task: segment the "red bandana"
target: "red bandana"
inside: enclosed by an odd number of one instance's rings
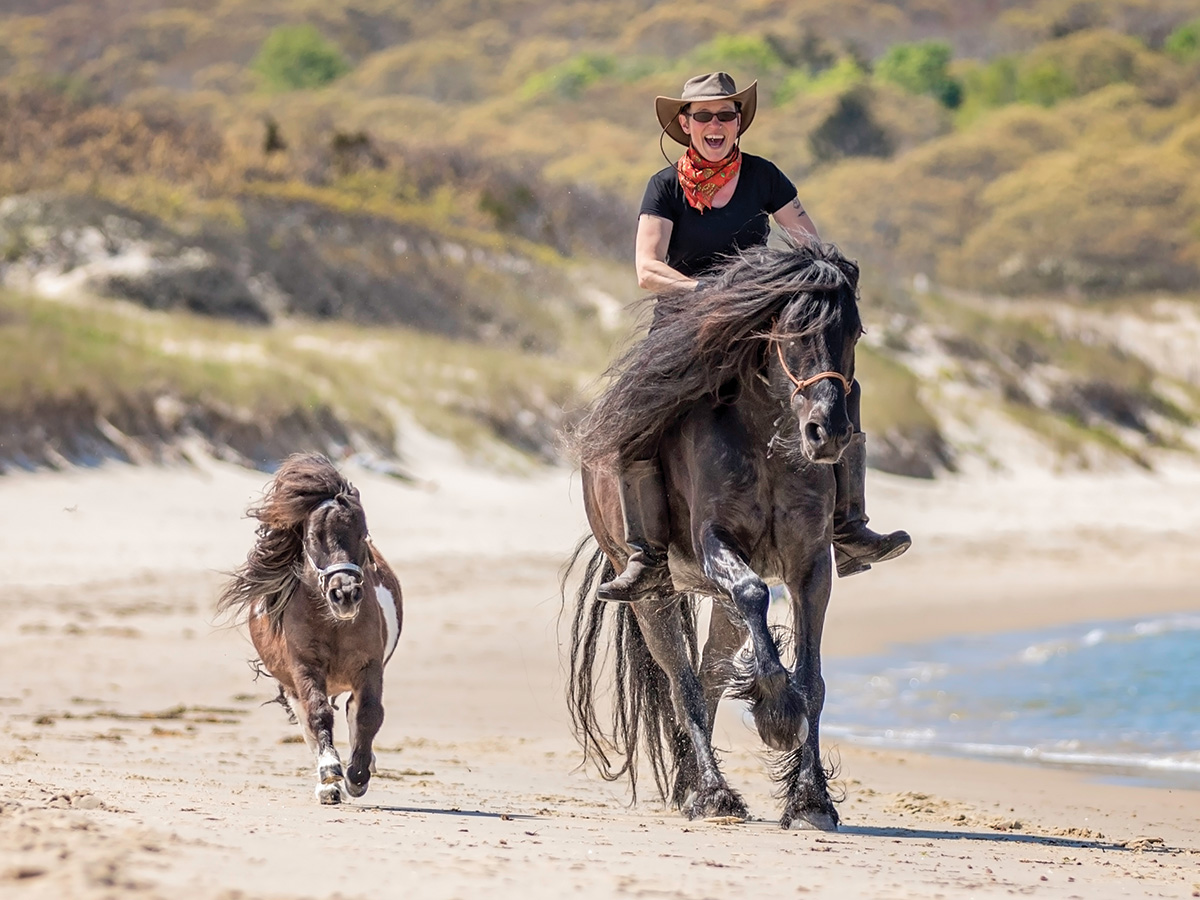
[[[681,157],[676,166],[680,182],[688,203],[702,214],[706,208],[713,208],[713,196],[724,186],[737,176],[740,170],[741,160],[739,148],[735,146],[731,153],[721,160],[714,162],[704,159],[693,147],[689,147],[685,155]]]

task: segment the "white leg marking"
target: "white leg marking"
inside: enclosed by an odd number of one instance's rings
[[[376,599],[380,606],[386,625],[384,660],[388,659],[396,646],[399,634],[399,628],[394,595],[385,587],[376,583],[375,588]]]
[[[326,785],[341,781],[344,777],[340,758],[335,750],[331,748],[321,753],[317,761],[317,772],[319,781]]]

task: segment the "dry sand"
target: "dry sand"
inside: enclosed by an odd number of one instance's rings
[[[839,746],[843,828],[839,833],[782,832],[757,744],[738,716],[724,715],[717,731],[729,779],[746,794],[754,819],[739,826],[687,821],[651,801],[630,807],[624,789],[579,769],[562,696],[557,571],[584,527],[575,479],[563,470],[517,479],[472,470],[445,448],[428,442],[412,450],[416,487],[352,467],[378,545],[394,564],[405,587],[406,628],[386,678],[386,720],[378,740],[379,774],[364,799],[336,808],[314,803],[310,758],[264,680],[254,681],[245,661],[254,654],[242,630],[214,626],[211,609],[222,577],[249,549],[253,528],[241,515],[267,479],[214,461],[175,469],[125,468],[0,477],[0,537],[5,589],[0,595],[0,894],[3,898],[196,897],[725,897],[737,895],[897,898],[1028,895],[1069,898],[1200,896],[1200,792],[1099,783],[1079,773]],[[925,484],[871,474],[874,521],[914,532],[916,545],[906,557],[836,585],[826,641],[827,656],[862,653],[929,636],[1199,608],[1200,472],[1181,468],[1159,475],[977,477]]]

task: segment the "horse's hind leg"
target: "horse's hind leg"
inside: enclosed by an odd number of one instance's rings
[[[742,556],[723,537],[718,528],[710,524],[701,529],[699,543],[705,575],[725,591],[734,603],[748,630],[753,654],[751,669],[741,680],[736,695],[750,703],[757,730],[764,743],[775,750],[790,751],[804,742],[808,731],[807,712],[803,695],[792,682],[790,675],[780,659],[778,648],[769,630],[767,619],[770,596],[768,585],[750,567]]]
[[[296,675],[294,679],[297,689],[297,696],[293,702],[294,710],[301,724],[306,742],[316,758],[318,784],[314,794],[322,804],[336,804],[341,802],[342,782],[344,775],[340,758],[335,748],[333,739],[334,713],[326,692],[325,678],[320,674],[304,672]]]
[[[653,659],[668,677],[676,719],[684,734],[675,736],[679,751],[689,738],[698,771],[691,777],[695,782],[695,793],[684,812],[690,818],[729,815],[743,817],[747,815],[747,807],[741,796],[728,785],[720,771],[711,743],[711,726],[701,684],[692,666],[686,647],[677,601],[645,601],[632,607],[640,630]],[[672,799],[682,802],[685,798],[678,796],[679,784]],[[680,768],[686,772],[686,764]]]
[[[347,705],[347,713],[351,745],[351,755],[346,774],[345,788],[352,797],[360,797],[366,792],[371,775],[375,770],[372,743],[382,724],[384,713],[382,703],[382,662],[372,662],[363,672],[360,683],[355,686]]]

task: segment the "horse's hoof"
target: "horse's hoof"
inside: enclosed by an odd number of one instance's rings
[[[808,831],[834,832],[838,830],[838,821],[836,817],[826,812],[816,811],[812,811],[805,813],[799,814],[790,820],[786,819],[780,823],[782,827],[789,830]]]
[[[340,783],[322,784],[316,788],[315,793],[317,799],[323,805],[336,805],[342,803],[342,789]]]
[[[748,816],[748,809],[744,801],[738,793],[729,787],[698,791],[692,798],[687,810],[688,819],[705,819],[713,817],[733,817],[744,819]]]
[[[359,785],[348,779],[343,782],[344,790],[353,798],[362,797],[367,791],[370,782],[365,782]]]

